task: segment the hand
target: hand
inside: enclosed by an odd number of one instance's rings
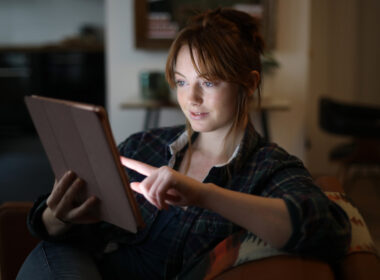
[[[88,224],[100,221],[99,216],[98,198],[92,196],[86,199],[84,196],[85,188],[85,182],[81,179],[73,172],[70,171],[65,173],[60,180],[55,182],[52,193],[50,195],[47,200],[47,205],[53,216],[62,222],[67,223]]]
[[[141,162],[121,156],[121,161],[123,165],[144,175],[147,176],[142,182],[135,182],[131,183],[131,188],[135,191],[142,194],[150,203],[161,209],[167,209],[169,205],[187,206],[190,205],[200,205],[202,196],[208,185],[191,178],[180,173],[167,166],[164,166],[157,168]]]

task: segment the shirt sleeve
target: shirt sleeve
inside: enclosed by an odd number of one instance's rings
[[[299,164],[289,164],[284,163],[282,167],[276,170],[269,180],[265,192],[266,196],[283,198],[289,211],[292,224],[292,235],[283,249],[287,251],[320,258],[328,260],[335,260],[345,255],[349,247],[351,235],[351,226],[348,218],[345,212],[338,205],[331,201],[315,183],[305,168]]]
[[[27,225],[28,229],[33,236],[38,238],[41,239],[45,240],[49,239],[49,236],[42,221],[42,215],[47,206],[46,204],[46,200],[48,196],[49,195],[42,195],[35,201],[33,206],[29,212],[28,214],[27,221]]]

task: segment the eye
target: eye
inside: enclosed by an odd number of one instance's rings
[[[213,87],[214,85],[214,83],[209,81],[205,81],[204,84],[206,87]]]
[[[183,87],[185,85],[185,81],[181,80],[176,80],[176,82],[175,82],[177,87]]]

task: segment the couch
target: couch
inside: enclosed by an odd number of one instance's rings
[[[295,280],[300,279],[322,279],[326,280],[331,279],[357,280],[366,279],[380,279],[380,261],[379,257],[374,249],[367,246],[361,246],[354,244],[344,259],[333,264],[324,262],[319,260],[279,254],[258,259],[250,260],[238,265],[230,263],[231,258],[214,259],[211,264],[213,270],[206,273],[200,278],[194,278],[190,277],[189,279],[210,279],[221,280],[244,279],[280,279],[284,280],[289,279]],[[25,258],[35,245],[37,244],[38,240],[30,235],[26,226],[26,220],[27,214],[32,205],[32,202],[7,202],[0,205],[0,280],[14,280],[18,270]],[[336,177],[318,177],[317,182],[324,191],[328,191],[331,194],[338,193],[342,193],[343,190]],[[217,250],[224,245],[223,242],[215,248]],[[367,230],[365,223],[363,228]],[[356,240],[356,242],[361,242],[361,240]],[[196,275],[191,273],[188,275]]]

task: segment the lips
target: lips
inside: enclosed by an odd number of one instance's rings
[[[190,118],[194,120],[201,120],[207,117],[208,115],[208,113],[206,112],[194,112],[190,111]]]

